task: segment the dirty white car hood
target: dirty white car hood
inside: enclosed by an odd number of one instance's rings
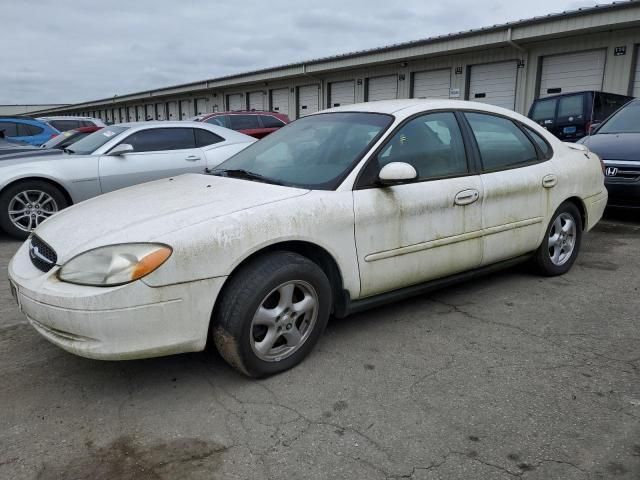
[[[244,180],[197,174],[188,174],[169,179],[164,179],[135,186],[99,196],[69,208],[50,218],[36,229],[35,233],[57,251],[59,265],[73,256],[91,248],[118,243],[152,241],[170,232],[232,213],[270,203],[276,202],[306,194],[307,190]]]

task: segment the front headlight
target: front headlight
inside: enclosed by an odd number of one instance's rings
[[[58,272],[58,278],[62,281],[82,285],[105,287],[121,285],[135,281],[149,274],[161,266],[169,257],[172,253],[172,249],[168,245],[148,243],[129,243],[100,247],[80,254],[65,263]]]

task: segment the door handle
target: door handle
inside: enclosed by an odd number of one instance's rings
[[[550,188],[554,187],[557,183],[558,180],[556,175],[550,174],[545,176],[542,180],[542,184],[544,188]]]
[[[194,155],[190,155],[192,156],[188,156],[184,159],[187,161],[197,161],[201,159],[201,157]]]
[[[455,204],[461,206],[468,205],[473,203],[479,199],[479,192],[474,189],[468,189],[470,190],[465,190],[458,193],[455,197]]]

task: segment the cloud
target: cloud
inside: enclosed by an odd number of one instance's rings
[[[4,46],[0,71],[0,103],[72,103],[201,80],[304,60],[371,48],[505,22],[595,4],[591,1],[555,0],[486,2],[479,9],[475,0],[450,0],[446,2],[425,2],[421,0],[406,0],[399,6],[380,0],[325,0],[322,4],[289,0],[222,2],[203,0],[112,0],[108,2],[73,2],[68,0],[4,1],[0,21],[0,45]]]

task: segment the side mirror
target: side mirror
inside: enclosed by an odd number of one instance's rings
[[[599,123],[593,123],[590,125],[589,132],[590,135],[596,133],[597,129],[600,127],[601,123],[602,122],[597,122]]]
[[[416,169],[410,164],[402,162],[391,162],[383,167],[380,171],[378,177],[379,182],[381,185],[388,186],[399,184],[408,181],[415,180],[418,176]]]
[[[110,151],[108,155],[113,156],[120,156],[134,151],[134,149],[132,145],[123,143],[116,146]]]

